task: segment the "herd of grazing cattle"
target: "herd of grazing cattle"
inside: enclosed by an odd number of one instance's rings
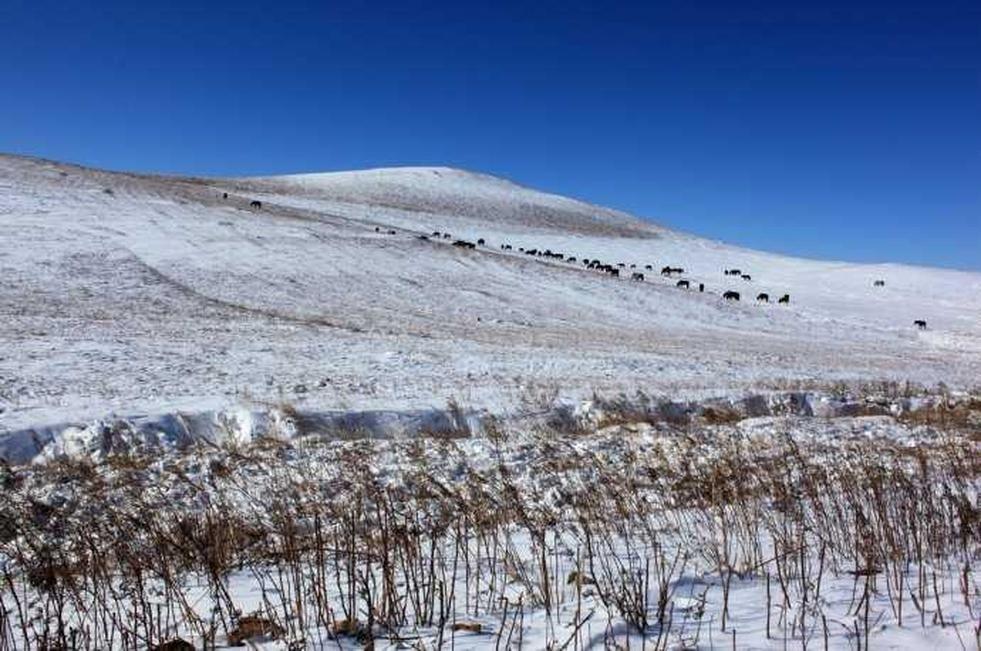
[[[602,262],[598,259],[582,258],[581,263],[585,268],[606,273],[613,277],[620,277],[620,270],[629,266],[623,262],[612,264]],[[518,251],[526,255],[563,261],[567,263],[577,263],[578,257],[545,249],[519,247]],[[725,276],[735,276],[744,281],[752,281],[752,276],[737,268],[727,268],[722,271]],[[661,275],[669,278],[675,274],[682,275],[686,272],[684,268],[667,265],[660,270]],[[470,249],[485,245],[485,239],[481,238],[475,243],[464,240],[454,240],[454,246]],[[740,291],[727,290],[722,293],[722,298],[727,301],[739,301],[741,297]],[[770,303],[770,295],[765,292],[759,292],[756,297],[757,303]],[[631,273],[630,280],[642,282],[647,279],[643,272],[636,271]],[[691,289],[691,281],[686,278],[676,281],[676,288]],[[777,304],[790,305],[790,294],[785,293],[776,300]],[[912,324],[919,329],[925,330],[927,325],[925,320],[917,319]],[[513,251],[512,244],[502,243],[499,249],[503,251]],[[873,282],[873,287],[885,287],[885,280],[878,279]],[[433,236],[449,239],[451,235],[434,231]],[[705,283],[698,283],[698,292],[705,293]],[[647,263],[643,268],[648,271],[653,271],[653,265]],[[630,269],[638,268],[636,264],[629,264]],[[428,239],[425,235],[420,239]]]
[[[625,262],[605,263],[597,259],[584,258],[580,261],[578,257],[559,252],[554,252],[550,249],[527,248],[519,247],[518,252],[526,255],[560,261],[572,264],[579,262],[587,269],[600,271],[614,277],[620,277],[620,270],[629,267]],[[485,238],[479,238],[476,243],[460,239],[453,240],[453,245],[460,248],[471,249],[486,245]],[[666,265],[659,270],[661,275],[669,278],[674,275],[684,275],[685,268]],[[738,269],[724,269],[724,276],[739,276],[743,281],[751,281],[752,277]],[[741,297],[740,293],[732,290],[723,292],[722,297],[728,301],[739,301]],[[635,271],[630,274],[630,280],[641,282],[646,280],[645,272]],[[676,282],[676,288],[691,289],[691,280],[681,279]],[[452,239],[450,234],[434,230],[431,235],[435,238]],[[756,301],[769,303],[769,294],[762,292],[756,296]],[[778,304],[790,304],[790,294],[784,294],[777,300]],[[503,242],[500,246],[500,251],[513,251],[513,245]],[[698,292],[705,293],[705,283],[697,283]],[[643,268],[647,271],[654,271],[653,264],[645,264]],[[429,240],[428,236],[419,234],[418,239]],[[630,264],[629,269],[636,269],[638,264]]]
[[[585,268],[606,273],[613,277],[620,277],[620,269],[624,269],[628,266],[622,262],[614,264],[604,263],[597,259],[582,258],[581,263]],[[572,264],[578,261],[577,257],[545,249],[541,250],[536,248],[527,249],[519,247],[518,251],[526,255],[562,261]],[[479,238],[475,243],[462,239],[453,240],[453,246],[464,249],[472,250],[480,246],[486,246],[485,238]],[[752,281],[752,276],[738,268],[727,268],[723,270],[724,276],[736,276],[745,281]],[[682,275],[686,272],[684,268],[667,265],[661,268],[660,275],[670,278],[674,274]],[[727,301],[739,301],[741,297],[740,292],[728,290],[721,295]],[[453,238],[448,232],[432,231],[432,238],[448,240]],[[634,281],[643,282],[647,279],[643,272],[632,272],[630,278]],[[769,303],[770,297],[768,293],[762,292],[756,295],[756,302]],[[691,282],[685,278],[677,281],[676,286],[683,289],[691,289]],[[918,319],[913,321],[913,326],[924,331],[927,327],[926,320]],[[790,294],[784,294],[776,301],[787,306],[790,302]],[[262,201],[252,200],[249,207],[258,210],[262,209]],[[886,282],[880,278],[873,281],[873,287],[884,287]],[[503,251],[513,251],[512,244],[502,243],[499,248]],[[698,283],[698,292],[705,292],[705,283]],[[653,265],[647,263],[643,268],[648,271],[653,271]],[[387,235],[397,235],[396,230],[386,229]],[[430,236],[418,235],[419,240],[429,240]],[[222,192],[222,199],[226,200],[230,197],[227,192]],[[376,225],[374,229],[378,234],[383,230]],[[629,264],[630,269],[635,269],[637,264]]]

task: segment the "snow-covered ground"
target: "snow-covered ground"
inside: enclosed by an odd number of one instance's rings
[[[105,172],[5,155],[0,166],[0,432],[55,423],[86,422],[113,412],[131,416],[285,401],[310,409],[425,409],[454,398],[467,407],[507,412],[529,394],[552,392],[571,397],[639,390],[676,395],[709,395],[847,381],[890,380],[970,387],[981,372],[981,274],[895,265],[865,265],[805,260],[752,251],[689,236],[622,213],[529,189],[491,177],[443,168],[413,168],[258,179],[167,178]],[[665,265],[683,267],[693,286],[704,282],[705,294],[683,290],[657,273]],[[620,279],[582,267],[583,257],[626,266]],[[487,245],[466,251],[441,238],[419,239],[436,230]],[[575,263],[523,255],[518,248],[549,249],[578,257]],[[791,296],[790,305],[757,304],[758,292]],[[733,266],[752,276],[751,282],[722,274]],[[643,283],[629,280],[632,263],[647,275]],[[719,297],[726,289],[742,292],[739,304]],[[914,329],[913,319],[927,319],[928,330]]]
[[[50,648],[68,638],[72,648],[144,648],[179,636],[200,648],[226,648],[252,621],[252,648],[285,649],[710,649],[976,649],[981,606],[976,469],[980,443],[967,435],[878,417],[834,418],[767,417],[714,426],[678,427],[664,423],[626,422],[572,434],[547,429],[506,431],[479,438],[344,442],[313,437],[108,457],[95,464],[83,456],[0,471],[0,649]]]
[[[623,213],[532,190],[492,177],[444,168],[411,168],[250,179],[198,179],[111,173],[20,157],[0,156],[0,651],[24,648],[147,648],[177,636],[202,646],[233,645],[240,633],[253,648],[533,649],[646,648],[976,648],[980,634],[978,430],[981,425],[981,274],[895,265],[861,265],[794,259],[699,239]],[[584,257],[623,267],[619,278],[582,266]],[[552,250],[577,261],[524,254],[521,249]],[[661,277],[662,266],[684,267],[683,276]],[[723,274],[735,267],[752,279]]]

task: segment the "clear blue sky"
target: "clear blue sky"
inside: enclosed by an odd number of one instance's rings
[[[899,261],[981,270],[981,3],[977,2],[758,2],[518,2],[183,2],[4,0],[0,5],[0,151],[30,154],[119,169],[210,174],[286,173],[400,165],[449,165],[495,173],[529,185],[632,211],[682,229],[744,245],[809,256],[861,261]]]

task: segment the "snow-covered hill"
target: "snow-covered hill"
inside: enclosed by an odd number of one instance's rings
[[[109,411],[130,414],[217,408],[245,399],[301,403],[305,408],[424,408],[454,398],[468,406],[505,410],[536,396],[643,391],[681,395],[722,393],[843,380],[942,382],[958,388],[976,384],[981,368],[981,274],[895,265],[861,265],[788,258],[695,238],[619,212],[522,187],[497,178],[444,168],[407,168],[250,179],[169,178],[105,172],[7,155],[0,165],[0,431],[99,416]],[[620,279],[582,266],[582,258],[625,264]],[[682,267],[694,290],[686,290],[656,273],[665,265]],[[553,250],[577,257],[576,262],[526,255],[518,249]],[[486,244],[471,250],[451,245],[457,238]],[[753,280],[722,274],[725,268],[739,268]],[[740,303],[721,299],[728,289],[742,293]],[[763,305],[752,299],[763,291],[774,301]],[[646,274],[643,283],[628,279],[634,270]],[[926,331],[913,328],[915,318],[929,322]],[[774,302],[788,292],[790,305]]]

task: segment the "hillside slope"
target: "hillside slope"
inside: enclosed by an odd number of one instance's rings
[[[450,396],[470,405],[505,410],[538,393],[585,396],[592,392],[716,393],[833,380],[888,380],[970,386],[981,372],[981,274],[893,265],[862,265],[804,260],[751,251],[685,235],[615,211],[532,190],[492,177],[442,168],[412,168],[251,179],[170,178],[105,172],[32,159],[0,156],[0,267],[0,430],[98,415],[114,410],[125,413],[218,407],[242,399],[299,402],[311,408],[402,407],[443,404]],[[693,287],[704,282],[706,293],[681,289],[656,273],[664,265],[684,267]],[[581,266],[582,257],[626,265],[621,279]],[[519,248],[549,249],[578,257],[576,263],[521,254]],[[753,296],[791,294],[791,305],[757,304]],[[487,241],[473,251],[452,246],[456,238]],[[751,282],[722,274],[732,266],[752,275]],[[741,291],[740,303],[721,300],[725,290]],[[452,239],[419,238],[435,231],[452,233]],[[629,281],[630,271],[644,271],[644,282]],[[913,329],[913,319],[927,319],[928,330]]]

